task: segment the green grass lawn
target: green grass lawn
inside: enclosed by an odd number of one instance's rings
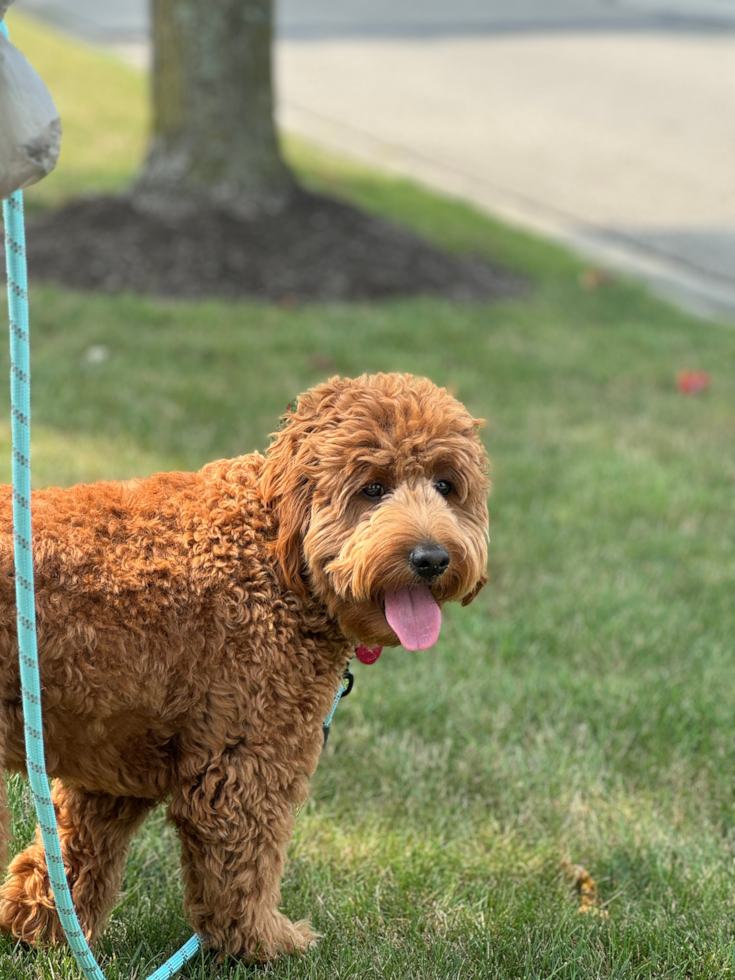
[[[285,308],[249,303],[178,303],[129,296],[94,296],[35,286],[31,294],[35,484],[148,474],[261,448],[292,395],[330,374],[396,369],[429,375],[489,421],[484,431],[492,463],[490,584],[470,608],[448,610],[440,642],[428,653],[387,652],[374,667],[357,666],[355,691],[339,710],[308,803],[300,813],[283,891],[283,908],[293,918],[309,916],[324,938],[312,953],[264,969],[276,978],[723,978],[735,975],[735,456],[735,330],[692,319],[620,281],[587,293],[580,285],[581,264],[564,252],[411,185],[358,169],[289,140],[286,153],[302,180],[404,223],[447,247],[485,255],[527,274],[535,284],[530,299],[467,307],[425,299],[366,305]],[[52,87],[65,120],[67,139],[59,171],[28,195],[29,208],[44,208],[74,194],[120,187],[132,176],[145,143],[145,86],[137,73],[10,14],[10,31]],[[189,935],[182,911],[175,838],[158,813],[135,841],[119,906],[98,949],[109,978],[143,978]],[[65,952],[27,952],[0,940],[0,978],[72,978],[77,972]],[[582,916],[561,868],[564,860],[585,865],[597,881],[608,916]],[[184,970],[190,978],[244,978],[254,971],[204,956]],[[711,389],[700,397],[685,398],[676,391],[676,372],[692,367],[711,372]],[[12,782],[16,849],[28,839],[33,823],[21,781]],[[1,427],[0,477],[9,479],[9,426]],[[95,361],[89,349],[103,345],[109,357]]]

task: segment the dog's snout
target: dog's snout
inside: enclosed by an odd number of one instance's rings
[[[408,560],[412,569],[425,581],[431,581],[444,573],[449,565],[450,559],[448,552],[443,546],[437,543],[429,543],[416,546],[409,555]]]

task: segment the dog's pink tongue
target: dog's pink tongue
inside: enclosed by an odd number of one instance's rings
[[[431,647],[436,641],[439,635],[441,624],[441,611],[427,586],[415,586],[385,592],[385,615],[388,622],[398,637],[403,647],[408,650],[422,650]]]

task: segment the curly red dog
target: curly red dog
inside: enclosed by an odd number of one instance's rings
[[[186,906],[191,923],[207,944],[249,960],[306,950],[315,937],[307,922],[292,923],[279,909],[281,879],[296,808],[304,801],[323,746],[323,724],[356,643],[424,649],[437,640],[444,601],[469,602],[486,581],[487,495],[486,457],[476,432],[480,424],[454,398],[425,379],[392,374],[330,381],[303,394],[266,453],[212,463],[196,473],[157,474],[146,479],[38,491],[33,498],[37,603],[46,750],[67,873],[80,921],[90,942],[99,935],[115,901],[131,836],[152,807],[166,798],[181,841]],[[13,590],[11,489],[0,492],[0,751],[5,768],[22,772],[25,766]],[[13,860],[0,895],[0,929],[27,942],[62,940],[39,838]],[[0,847],[6,852],[10,824],[1,774]]]

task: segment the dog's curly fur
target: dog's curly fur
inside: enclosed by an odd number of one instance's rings
[[[129,840],[152,806],[170,796],[169,815],[181,839],[186,905],[192,925],[208,944],[250,960],[306,949],[315,937],[307,922],[293,923],[279,911],[279,885],[296,809],[303,801],[322,749],[324,721],[355,643],[398,645],[382,611],[383,593],[417,582],[406,556],[420,542],[440,542],[450,554],[449,568],[430,585],[436,601],[470,601],[485,581],[488,479],[476,422],[450,394],[424,379],[395,374],[332,380],[302,395],[267,452],[209,464],[197,473],[167,473],[140,480],[38,491],[33,498],[34,553],[46,751],[67,874],[82,927],[91,942],[100,934],[119,888]],[[0,488],[0,759],[9,770],[25,770],[13,589],[11,489]],[[11,863],[0,897],[0,929],[28,942],[62,940],[39,837]],[[0,859],[6,855],[9,821],[0,767]],[[379,501],[366,499],[362,489],[378,481],[390,491]],[[438,479],[452,484],[448,497],[434,489]]]

